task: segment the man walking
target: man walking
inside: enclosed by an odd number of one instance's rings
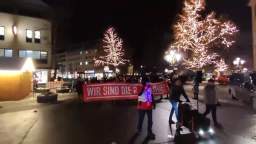
[[[216,93],[216,87],[213,79],[209,79],[211,80],[208,80],[208,84],[205,86],[204,90],[205,94],[205,98],[206,110],[203,115],[205,116],[209,114],[211,111],[212,115],[212,118],[215,126],[221,128],[219,127],[223,127],[218,123],[217,118],[217,117],[216,113],[218,101]]]

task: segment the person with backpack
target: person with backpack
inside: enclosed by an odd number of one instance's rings
[[[137,128],[137,133],[140,134],[142,129],[143,122],[145,114],[147,114],[148,120],[148,126],[147,131],[148,129],[148,133],[147,137],[150,139],[155,139],[155,135],[152,131],[153,120],[152,117],[152,109],[155,108],[154,97],[153,99],[152,90],[149,81],[144,81],[146,82],[142,82],[143,86],[141,92],[139,94],[138,99],[138,103],[137,107],[139,116]]]
[[[213,79],[209,79],[211,80],[208,80],[208,84],[206,85],[204,89],[205,95],[205,99],[206,109],[203,115],[205,116],[209,114],[211,111],[212,115],[212,118],[214,122],[214,125],[217,127],[223,127],[218,123],[217,119],[217,115],[216,115],[218,100],[216,93],[216,89],[215,82]]]
[[[180,96],[183,95],[187,102],[191,102],[190,101],[184,89],[182,81],[180,79],[176,79],[174,82],[174,86],[173,84],[170,88],[170,97],[169,99],[172,106],[171,111],[169,117],[169,124],[173,124],[175,123],[172,119],[173,113],[175,112],[176,117],[178,120],[178,104],[180,100]]]

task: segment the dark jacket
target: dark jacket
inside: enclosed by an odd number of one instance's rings
[[[215,85],[208,85],[208,83],[205,87],[205,91],[204,89],[205,93],[205,103],[208,104],[212,105],[217,104],[218,100],[216,93],[216,89]]]
[[[187,101],[189,101],[188,96],[187,96],[183,87],[184,86],[180,86],[172,85],[170,92],[170,100],[174,100],[178,102],[179,100],[180,102],[180,96],[183,95]]]

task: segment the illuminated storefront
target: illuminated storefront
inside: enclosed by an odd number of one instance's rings
[[[24,59],[20,59],[19,61],[10,60],[8,61],[5,59],[0,58],[0,63],[0,101],[11,100],[18,100],[24,98],[29,95],[32,91],[32,74],[35,69],[33,62],[31,58]]]
[[[33,77],[37,82],[39,84],[46,84],[48,81],[48,70],[46,69],[37,69],[39,70],[35,70],[34,74],[33,72]]]

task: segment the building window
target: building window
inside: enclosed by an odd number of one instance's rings
[[[40,31],[35,31],[35,43],[40,43],[41,35]]]
[[[84,52],[80,51],[80,55],[82,55],[82,53]]]
[[[19,57],[26,58],[30,57],[31,58],[36,59],[40,59],[40,51],[36,51],[26,50],[20,50],[19,53]]]
[[[47,52],[43,51],[40,52],[41,57],[39,58],[43,59],[47,59],[48,55]]]
[[[80,62],[80,66],[81,65],[84,63]]]
[[[0,49],[0,57],[12,57],[13,55],[13,50],[8,48],[3,48],[5,49]]]
[[[4,57],[4,49],[0,49],[0,57]]]
[[[26,30],[26,42],[32,43],[32,39],[33,35],[32,30]]]
[[[4,26],[0,26],[0,40],[4,40],[5,36],[5,27]]]
[[[5,57],[12,57],[13,51],[12,49],[5,49]]]

